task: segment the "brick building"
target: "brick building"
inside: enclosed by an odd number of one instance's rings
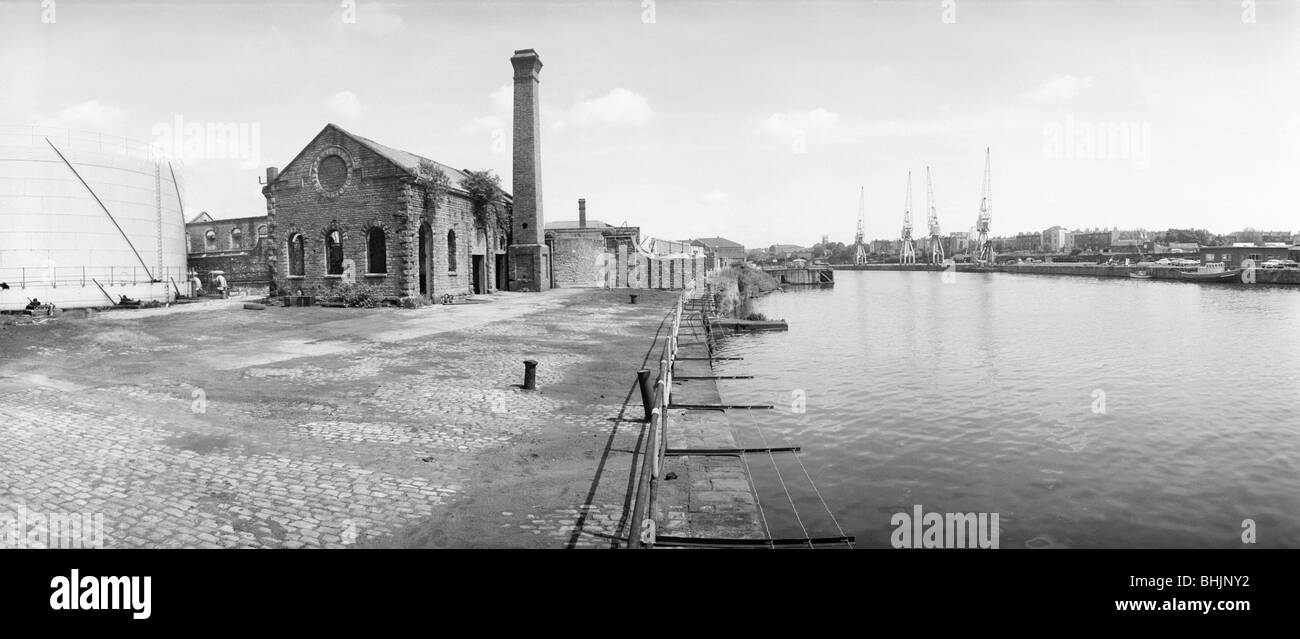
[[[1259,245],[1214,246],[1200,247],[1200,255],[1202,263],[1223,262],[1229,268],[1241,267],[1243,260],[1249,259],[1258,264],[1264,261],[1275,259],[1290,259],[1291,247],[1284,243],[1269,246]]]
[[[232,286],[258,288],[268,285],[270,278],[266,258],[272,245],[268,240],[268,219],[266,215],[239,218],[215,219],[206,212],[202,212],[185,225],[187,259],[190,269],[196,272],[206,286],[212,281],[215,271],[221,271]]]
[[[1076,231],[1073,235],[1074,248],[1079,249],[1083,252],[1102,252],[1110,249],[1115,240],[1119,239],[1117,229],[1108,230],[1102,229],[1094,229],[1086,231]]]
[[[944,246],[945,256],[952,257],[969,253],[971,243],[968,232],[951,232],[949,235],[944,237]]]
[[[640,227],[617,227],[598,220],[587,220],[585,199],[578,199],[578,220],[546,223],[544,237],[551,259],[551,282],[553,287],[599,287],[608,285],[608,272],[613,266],[611,257],[617,255],[621,245],[625,252],[634,251],[640,241]]]
[[[447,294],[487,293],[505,287],[507,240],[495,223],[476,224],[475,204],[461,185],[466,173],[408,152],[388,147],[329,124],[282,170],[269,167],[263,193],[267,200],[268,240],[274,245],[267,258],[275,265],[277,287],[283,291],[331,289],[347,281],[372,286],[381,296],[408,301],[433,301]],[[435,202],[425,171],[438,170],[448,179],[446,193]]]
[[[1019,233],[1010,240],[1011,251],[1034,252],[1039,252],[1043,250],[1043,235],[1040,233]]]
[[[1060,226],[1054,226],[1041,231],[1042,241],[1042,248],[1044,251],[1056,253],[1069,251],[1073,248],[1072,235],[1068,230]]]
[[[726,267],[736,264],[743,264],[746,259],[746,251],[742,244],[720,237],[712,237],[708,238],[698,238],[690,240],[691,245],[701,247],[707,256],[716,267]]]

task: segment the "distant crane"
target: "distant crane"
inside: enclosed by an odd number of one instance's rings
[[[976,227],[977,236],[976,241],[977,254],[976,259],[977,263],[990,264],[994,262],[994,255],[992,242],[989,236],[992,209],[991,198],[991,170],[989,149],[986,147],[986,160],[984,172],[981,201],[978,220]]]
[[[904,222],[902,230],[900,253],[900,264],[914,264],[916,260],[916,252],[912,237],[912,219],[911,214],[912,198],[911,175],[909,170],[907,181],[907,187],[904,216]]]
[[[942,264],[944,260],[944,253],[942,242],[941,233],[934,201],[930,172],[928,165],[926,171],[927,206],[928,216],[929,239],[931,246],[931,264]]]
[[[864,229],[865,217],[865,198],[864,187],[860,187],[859,213],[855,238],[855,252],[854,263],[858,265],[866,264],[868,252],[864,243],[865,235]]]

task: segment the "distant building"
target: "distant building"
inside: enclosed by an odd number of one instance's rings
[[[945,256],[949,257],[969,253],[971,244],[969,236],[966,232],[953,232],[944,238],[944,248]]]
[[[1223,262],[1228,267],[1239,267],[1245,259],[1253,260],[1257,263],[1273,259],[1289,259],[1292,247],[1282,244],[1275,246],[1246,245],[1242,246],[1217,246],[1201,247],[1200,254],[1202,263]]]
[[[1142,248],[1144,244],[1144,240],[1134,239],[1117,239],[1112,242],[1109,250],[1113,252],[1136,252]]]
[[[1293,234],[1289,231],[1268,231],[1246,230],[1242,230],[1228,235],[1224,237],[1224,245],[1230,245],[1240,243],[1246,244],[1253,243],[1280,243],[1293,244]]]
[[[888,255],[897,253],[898,249],[892,240],[885,240],[877,239],[868,242],[869,251],[876,254]]]
[[[607,272],[609,268],[607,256],[617,254],[620,245],[633,252],[640,241],[640,227],[617,227],[598,220],[587,220],[585,199],[578,199],[578,220],[550,222],[545,223],[545,242],[549,249],[552,270],[551,279],[552,287],[603,287],[608,285]]]
[[[1040,252],[1043,250],[1043,237],[1041,233],[1020,233],[1011,239],[1011,251]]]
[[[1073,235],[1074,248],[1079,249],[1084,252],[1099,252],[1108,251],[1117,239],[1118,231],[1114,230],[1093,229],[1086,231],[1076,231]]]
[[[1059,226],[1054,226],[1041,232],[1042,240],[1041,246],[1043,251],[1056,253],[1070,251],[1070,241],[1071,235],[1069,231],[1063,227]]]
[[[807,250],[798,245],[788,244],[776,244],[768,247],[767,252],[769,256],[779,259],[788,259],[794,257],[796,253]]]
[[[231,286],[246,286],[255,287],[266,286],[271,281],[271,273],[267,266],[267,258],[273,251],[268,232],[268,217],[264,215],[235,218],[215,219],[207,212],[202,212],[185,224],[187,261],[205,284],[211,279],[210,272],[221,271]]]
[[[746,253],[744,245],[721,237],[711,237],[709,238],[697,238],[690,241],[692,245],[703,248],[706,256],[710,258],[712,262],[718,266],[724,267],[745,262]]]

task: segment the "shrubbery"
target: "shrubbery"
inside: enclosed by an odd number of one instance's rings
[[[315,295],[318,302],[322,303],[343,304],[348,307],[361,308],[372,308],[380,305],[386,297],[380,289],[371,285],[356,283],[343,283],[337,286],[326,288],[317,288]]]
[[[715,305],[721,315],[740,318],[755,319],[767,319],[764,317],[757,317],[749,311],[749,300],[778,289],[780,285],[777,279],[761,270],[744,264],[715,272],[710,278],[710,283],[714,292]]]

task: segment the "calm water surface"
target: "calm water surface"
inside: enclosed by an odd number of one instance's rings
[[[890,517],[920,504],[926,511],[1000,513],[1000,547],[1241,547],[1241,523],[1249,517],[1257,523],[1259,547],[1300,547],[1300,289],[1026,275],[960,273],[948,283],[936,272],[837,272],[834,289],[790,291],[759,299],[754,310],[790,322],[790,332],[726,337],[718,354],[746,359],[717,362],[718,374],[755,374],[755,379],[721,381],[723,398],[730,403],[773,403],[776,411],[735,411],[733,421],[741,445],[801,445],[803,463],[846,533],[858,536],[860,547],[889,547]],[[749,457],[769,526],[779,536],[832,535],[838,532],[792,455]],[[794,412],[792,401],[803,392],[806,412]],[[797,508],[792,509],[777,475],[778,469]]]

